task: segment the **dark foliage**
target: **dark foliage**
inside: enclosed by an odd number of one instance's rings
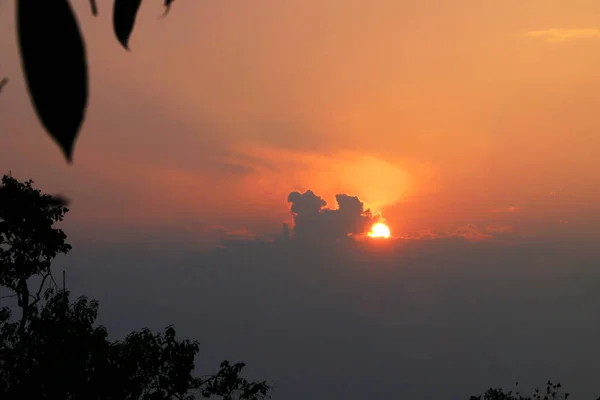
[[[129,39],[132,33],[135,24],[138,11],[141,4],[141,0],[115,0],[113,11],[113,26],[114,32],[118,40],[125,49],[129,50]]]
[[[43,125],[62,150],[68,162],[72,161],[74,143],[84,119],[88,96],[88,72],[85,47],[76,17],[68,0],[17,0],[17,23],[18,39],[23,70],[29,93],[38,116]]]
[[[163,333],[153,333],[147,329],[129,334],[123,341],[110,341],[105,327],[97,325],[98,302],[84,297],[71,301],[69,292],[52,285],[51,262],[60,253],[66,254],[70,249],[63,231],[54,226],[68,211],[65,201],[33,189],[31,181],[20,182],[9,176],[4,176],[0,188],[0,285],[12,290],[22,312],[21,318],[13,318],[9,307],[0,308],[0,399],[141,400],[194,399],[200,397],[220,397],[227,400],[237,399],[260,400],[267,397],[270,389],[266,382],[249,382],[241,376],[244,364],[223,362],[215,375],[194,376],[194,361],[199,349],[199,342],[177,339],[174,327],[168,326]],[[41,284],[34,290],[30,290],[32,277],[41,277]]]
[[[505,391],[499,388],[492,388],[487,390],[483,395],[471,396],[469,400],[566,400],[570,398],[570,393],[561,391],[562,385],[559,383],[553,383],[552,381],[548,381],[544,390],[538,388],[534,390],[533,394],[529,396],[524,396],[518,391]],[[596,399],[600,400],[600,397]],[[518,387],[518,382],[516,384]]]
[[[52,260],[59,254],[67,254],[72,247],[66,242],[66,236],[62,230],[54,227],[55,223],[61,221],[68,210],[63,202],[58,202],[52,195],[43,194],[32,186],[33,181],[20,182],[13,178],[5,175],[0,186],[0,284],[14,292],[22,312],[20,327],[21,332],[25,327],[31,310],[41,300],[43,287],[47,280],[52,277],[50,268]],[[34,276],[42,277],[41,285],[31,293],[28,281]]]
[[[107,331],[104,327],[95,325],[98,309],[98,302],[82,297],[71,303],[68,292],[51,289],[46,291],[44,304],[32,311],[23,335],[19,334],[18,322],[11,322],[9,312],[5,308],[0,316],[0,398],[5,399],[113,399],[117,400],[158,399],[190,399],[215,396],[230,399],[234,398],[256,400],[267,397],[269,387],[265,382],[251,383],[240,377],[244,364],[231,364],[223,362],[217,374],[204,377],[193,376],[195,358],[199,349],[199,343],[186,340],[178,340],[174,328],[169,326],[163,333],[153,333],[147,329],[129,334],[124,341],[111,341],[107,339]]]
[[[46,131],[59,146],[68,163],[72,162],[74,146],[84,120],[88,102],[88,71],[85,44],[77,19],[68,0],[16,0],[18,41],[23,70],[29,93],[35,110]],[[119,43],[129,51],[129,40],[134,28],[141,0],[115,0],[113,8],[113,29]],[[97,0],[90,0],[90,6],[93,16],[98,14]],[[174,0],[163,0],[166,16]],[[0,92],[6,83],[6,79],[1,79],[0,84]]]
[[[562,385],[559,383],[555,384],[548,380],[545,390],[535,389],[533,395],[529,396],[524,396],[518,391],[513,391],[511,390],[506,392],[502,389],[488,389],[483,395],[471,396],[469,400],[548,400],[552,399],[559,400],[567,400],[571,394],[562,392],[561,389]],[[516,384],[518,387],[518,382]]]

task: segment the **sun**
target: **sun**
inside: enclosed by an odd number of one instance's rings
[[[372,226],[371,231],[367,235],[373,238],[389,238],[391,235],[389,228],[384,224],[382,223],[377,223]]]

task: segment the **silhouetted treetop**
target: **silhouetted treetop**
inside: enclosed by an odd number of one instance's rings
[[[499,388],[490,388],[483,395],[471,396],[469,400],[565,400],[569,398],[571,394],[560,391],[562,386],[560,383],[554,383],[548,380],[545,390],[535,389],[533,395],[529,396],[524,396],[518,391],[505,391]],[[518,387],[518,382],[516,384]]]
[[[66,199],[42,193],[32,186],[32,181],[21,182],[4,174],[0,188],[0,285],[14,294],[5,297],[16,297],[21,316],[14,319],[10,307],[0,308],[0,400],[33,399],[106,400],[191,400],[200,397],[220,397],[226,400],[240,399],[259,400],[269,397],[270,387],[264,382],[251,382],[242,377],[243,363],[231,364],[226,360],[221,364],[217,373],[205,376],[194,376],[195,358],[199,350],[199,342],[178,339],[174,328],[170,325],[161,333],[153,333],[147,329],[130,333],[123,341],[110,341],[106,328],[96,323],[99,303],[82,295],[72,303],[68,290],[59,290],[52,277],[51,264],[56,255],[68,253],[71,248],[63,231],[55,226],[68,212]],[[34,278],[41,282],[32,287]]]

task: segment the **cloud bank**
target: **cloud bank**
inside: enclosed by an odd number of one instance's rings
[[[358,197],[345,194],[336,194],[337,209],[328,208],[325,200],[310,190],[302,193],[296,191],[289,193],[288,200],[291,205],[291,211],[293,218],[293,229],[285,223],[282,233],[302,241],[327,240],[338,240],[347,238],[351,235],[359,235],[367,233],[373,224],[380,220],[380,216],[372,213],[370,209],[365,209],[365,205]]]
[[[527,32],[527,36],[543,40],[549,42],[560,42],[560,43],[574,40],[587,39],[600,39],[600,29],[555,29],[539,30]]]

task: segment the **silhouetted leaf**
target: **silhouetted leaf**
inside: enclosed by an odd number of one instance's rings
[[[129,40],[133,30],[139,8],[141,4],[141,0],[115,0],[113,11],[113,29],[118,40],[125,49],[129,51]]]
[[[4,79],[0,80],[0,93],[4,87],[8,82],[8,79],[6,78],[2,78]]]
[[[17,29],[22,65],[29,92],[38,116],[51,137],[58,143],[69,163],[71,163],[74,144],[82,124],[87,106],[88,93],[87,64],[84,44],[75,15],[67,0],[17,0]]]
[[[98,10],[96,0],[90,0],[90,4],[91,10],[93,15],[96,16],[98,15]]]
[[[168,13],[170,10],[170,8],[174,0],[164,0],[165,11],[162,16],[163,17],[165,17]]]

